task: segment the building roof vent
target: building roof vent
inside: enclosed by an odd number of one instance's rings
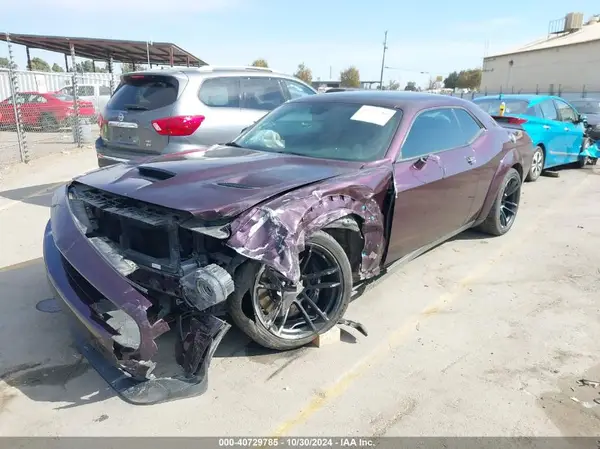
[[[571,32],[579,30],[583,27],[584,15],[583,13],[570,12],[565,16],[564,27],[564,32]]]
[[[587,21],[586,25],[590,25],[595,24],[600,22],[600,15],[592,15],[588,21]]]

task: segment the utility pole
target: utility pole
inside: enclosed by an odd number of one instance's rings
[[[329,79],[332,80],[332,66],[330,66],[329,71]]]
[[[385,63],[385,58],[386,50],[388,49],[387,44],[387,37],[388,31],[386,30],[385,32],[383,46],[383,51],[381,68],[380,83],[380,90],[383,90],[383,78]]]
[[[150,46],[153,45],[152,41],[146,41],[147,59],[148,68],[151,68],[150,51]]]

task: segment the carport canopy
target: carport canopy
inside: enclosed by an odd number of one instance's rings
[[[65,54],[65,60],[67,55],[71,55],[71,44],[76,56],[97,61],[108,61],[112,56],[113,62],[140,64],[147,64],[149,59],[150,64],[176,66],[199,66],[208,65],[204,61],[172,43],[164,42],[137,41],[106,39],[20,34],[0,34],[3,40],[26,46],[28,57],[28,66],[30,66],[29,49],[32,48]]]

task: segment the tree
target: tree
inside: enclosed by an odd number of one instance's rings
[[[251,66],[256,67],[260,67],[267,68],[269,67],[267,61],[264,59],[256,59],[256,60],[252,62]]]
[[[8,58],[2,57],[0,57],[0,68],[9,68],[9,62]]]
[[[133,66],[133,64],[129,63],[122,63],[122,73],[124,74],[129,73],[134,71]],[[146,70],[146,66],[144,65],[136,65],[135,67],[135,71],[139,71]]]
[[[340,76],[341,86],[346,87],[353,87],[355,88],[360,87],[360,74],[357,68],[352,66],[340,72]]]
[[[408,81],[404,89],[406,91],[417,91],[416,82],[412,81]]]
[[[459,76],[458,72],[454,71],[454,72],[450,73],[447,78],[444,79],[444,86],[445,88],[454,89],[457,87],[457,84]]]
[[[400,83],[394,80],[390,80],[388,84],[388,85],[383,87],[383,90],[399,90],[400,86]]]
[[[306,67],[304,63],[300,63],[302,64],[299,64],[297,70],[294,74],[295,77],[303,81],[308,84],[311,84],[312,80],[312,71],[307,67]]]
[[[95,66],[95,64],[90,60],[85,60],[85,61],[78,63],[76,63],[76,70],[77,72],[86,73],[98,72],[99,73],[105,73],[108,71],[106,67]]]
[[[482,71],[481,69],[469,69],[467,70],[463,70],[459,72],[458,77],[456,84],[456,87],[460,88],[473,89],[478,89],[481,83]]]
[[[63,68],[56,63],[54,63],[51,69],[53,73],[54,72],[64,72]]]
[[[33,71],[37,71],[50,72],[51,70],[49,64],[44,60],[38,57],[35,57],[31,59],[31,70]]]

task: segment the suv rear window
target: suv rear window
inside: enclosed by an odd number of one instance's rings
[[[106,106],[111,109],[126,109],[155,110],[172,104],[176,101],[178,93],[178,82],[176,78],[172,77],[157,75],[136,75],[132,76],[125,76],[123,80]]]

